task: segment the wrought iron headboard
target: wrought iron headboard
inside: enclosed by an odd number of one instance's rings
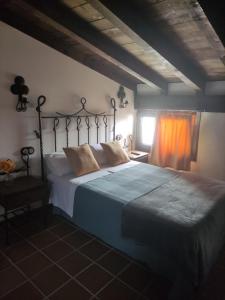
[[[87,143],[90,144],[90,135],[91,125],[90,120],[93,119],[95,125],[96,135],[96,142],[99,143],[99,138],[100,120],[104,121],[103,122],[104,134],[105,143],[108,139],[108,119],[113,117],[113,124],[112,128],[113,136],[113,140],[115,140],[116,120],[116,102],[114,98],[110,99],[112,110],[113,108],[113,114],[109,114],[104,112],[97,113],[88,111],[86,108],[87,99],[83,97],[80,99],[81,105],[81,109],[71,114],[65,114],[57,112],[53,115],[50,116],[42,115],[41,107],[46,103],[46,97],[42,95],[38,97],[36,110],[38,114],[38,119],[39,129],[35,131],[35,133],[40,142],[41,169],[42,180],[44,180],[44,161],[43,140],[43,136],[42,119],[53,119],[53,129],[52,129],[54,136],[54,150],[57,151],[57,130],[59,126],[60,120],[63,120],[65,125],[66,142],[65,146],[69,147],[69,129],[70,125],[73,120],[76,122],[77,140],[77,145],[80,145],[80,133],[82,118],[84,121],[86,126],[87,138]]]

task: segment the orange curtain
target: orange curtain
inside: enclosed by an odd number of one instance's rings
[[[152,148],[151,162],[159,166],[164,167],[171,167],[175,169],[184,170],[190,170],[191,157],[192,151],[192,137],[193,125],[195,122],[195,116],[192,114],[184,114],[161,113],[158,118],[153,149]]]

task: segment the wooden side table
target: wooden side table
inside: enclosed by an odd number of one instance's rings
[[[39,177],[26,176],[16,178],[10,182],[0,182],[0,203],[5,210],[4,215],[5,220],[6,236],[6,243],[9,244],[9,236],[8,225],[9,221],[8,217],[9,213],[10,213],[23,208],[27,208],[30,209],[30,204],[38,201],[42,201],[43,215],[44,221],[46,225],[47,219],[47,208],[49,196],[49,187],[47,182],[43,182]]]
[[[140,162],[147,163],[148,161],[148,155],[150,155],[146,152],[144,152],[136,150],[133,150],[129,152],[128,155],[131,160],[139,161]]]

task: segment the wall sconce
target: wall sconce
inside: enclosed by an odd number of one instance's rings
[[[16,95],[18,95],[18,101],[16,107],[16,111],[19,112],[25,112],[27,109],[27,105],[29,102],[26,97],[22,96],[25,95],[27,95],[29,92],[29,88],[25,85],[25,81],[23,77],[19,76],[16,76],[14,80],[14,84],[12,85],[11,86],[11,92]]]
[[[121,86],[120,85],[117,95],[120,100],[120,104],[119,107],[122,108],[126,108],[126,107],[128,104],[128,100],[125,100],[126,94],[124,90],[124,88],[125,87]]]

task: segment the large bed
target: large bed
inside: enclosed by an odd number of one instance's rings
[[[203,283],[224,244],[225,236],[225,182],[206,178],[190,172],[178,172],[132,161],[112,167],[101,166],[100,170],[81,176],[75,177],[72,172],[68,172],[69,166],[65,156],[63,164],[58,160],[60,164],[58,170],[60,174],[50,172],[47,177],[52,186],[50,201],[57,211],[88,232],[94,235],[110,245],[145,263],[153,270],[173,280],[174,286],[170,294],[170,299],[184,299],[184,296]],[[99,143],[99,138],[103,135],[106,143],[112,132],[115,141],[116,123],[116,100],[111,99],[113,114],[90,112],[86,109],[86,99],[81,97],[81,109],[74,113],[67,115],[58,113],[53,116],[42,116],[41,108],[45,102],[45,97],[41,96],[38,100],[39,133],[41,160],[41,173],[44,180],[44,149],[50,140],[48,134],[46,142],[42,131],[42,119],[53,123],[54,148],[57,152],[59,144],[57,128],[65,125],[66,140],[66,146],[75,145],[74,140],[69,141],[69,137],[74,137],[74,131],[70,124],[75,121],[77,133],[77,144],[80,145],[80,138],[85,136],[86,130],[88,144],[92,143],[92,137],[96,134],[96,142]],[[100,131],[100,124],[103,124],[103,134]],[[52,166],[54,170],[57,164],[55,161]],[[72,133],[68,132],[70,126]],[[109,122],[112,117],[114,122]]]
[[[170,295],[171,299],[181,298],[179,288],[186,292],[204,281],[224,243],[225,227],[225,182],[206,178],[190,172],[178,172],[132,161],[115,167],[104,168],[96,172],[76,178],[71,174],[59,177],[49,174],[48,178],[52,183],[51,203],[81,228],[98,237],[110,245],[147,264],[154,270],[172,279],[175,283],[175,287]]]

